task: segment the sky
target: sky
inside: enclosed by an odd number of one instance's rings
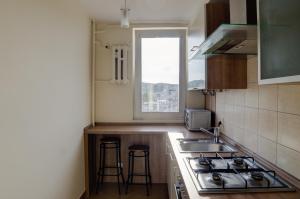
[[[180,43],[180,38],[142,38],[142,82],[151,83],[162,83],[179,84],[179,61],[180,61],[179,57],[180,53],[179,49]]]

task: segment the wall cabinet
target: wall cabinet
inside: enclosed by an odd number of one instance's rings
[[[213,55],[215,56],[204,57],[200,57],[196,56],[192,57],[189,61],[188,86],[189,90],[198,89],[216,90],[221,89],[243,89],[247,88],[247,55]],[[206,23],[202,26],[205,27],[205,34],[207,38],[222,24],[230,24],[230,11],[229,0],[212,0],[203,7],[203,13],[205,13],[205,19]]]
[[[206,88],[210,90],[219,89],[242,89],[247,88],[247,57],[243,55],[220,55],[218,56],[211,57],[207,59],[207,83]]]
[[[205,8],[205,4],[202,4],[200,5],[198,14],[194,17],[193,21],[189,24],[188,29],[188,56],[190,56],[195,52],[198,47],[205,39],[205,14],[204,10]]]
[[[206,89],[212,90],[213,89],[243,89],[247,88],[247,56],[243,55],[218,55],[206,58],[206,79],[207,77],[206,85]],[[228,0],[214,0],[206,4],[206,36],[208,37],[222,24],[230,24],[230,5]]]
[[[230,11],[229,0],[212,0],[206,4],[205,9],[206,17],[205,15],[206,25],[206,37],[210,36],[221,24],[230,24]]]
[[[188,33],[188,58],[193,57],[193,56],[198,49],[200,44],[205,40],[206,33],[205,32],[205,4],[201,4],[198,14],[195,16],[194,20],[190,23]],[[188,72],[188,79],[187,84],[188,90],[198,90],[205,89],[205,59],[190,59],[188,65],[187,74]]]

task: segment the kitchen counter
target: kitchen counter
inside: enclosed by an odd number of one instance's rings
[[[187,132],[183,133],[180,132],[176,133],[168,133],[168,137],[172,146],[183,180],[190,199],[300,199],[300,191],[294,192],[280,192],[258,193],[241,193],[227,194],[229,193],[223,194],[222,193],[216,194],[203,194],[199,195],[197,191],[190,175],[183,160],[186,157],[198,156],[196,153],[180,153],[177,144],[177,138],[202,138],[208,136],[204,133],[197,133]]]
[[[169,139],[185,184],[187,192],[190,198],[191,199],[300,199],[300,192],[282,192],[260,193],[246,193],[224,194],[203,194],[199,195],[194,185],[191,177],[182,158],[194,156],[197,154],[187,153],[180,153],[177,144],[177,138],[206,138],[211,136],[207,134],[199,132],[194,133],[187,130],[184,126],[179,124],[171,125],[138,124],[106,124],[104,125],[99,125],[95,127],[85,129],[85,147],[86,181],[86,190],[89,194],[89,185],[90,181],[89,176],[89,162],[90,158],[89,154],[91,142],[94,142],[92,138],[93,136],[109,134],[110,135],[116,134],[117,135],[124,135],[137,134],[141,135],[146,134],[162,134],[166,135],[166,138]]]

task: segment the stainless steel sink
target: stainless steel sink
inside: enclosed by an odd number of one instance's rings
[[[182,152],[193,152],[212,153],[218,152],[221,153],[232,153],[237,152],[237,150],[231,146],[226,144],[221,141],[217,143],[210,139],[177,139],[178,141],[178,145],[181,153]]]

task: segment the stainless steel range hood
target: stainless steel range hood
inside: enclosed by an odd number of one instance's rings
[[[223,24],[217,28],[215,32],[210,35],[199,47],[191,56],[190,59],[201,59],[208,55],[232,54],[257,55],[257,25],[251,25],[229,24]]]

